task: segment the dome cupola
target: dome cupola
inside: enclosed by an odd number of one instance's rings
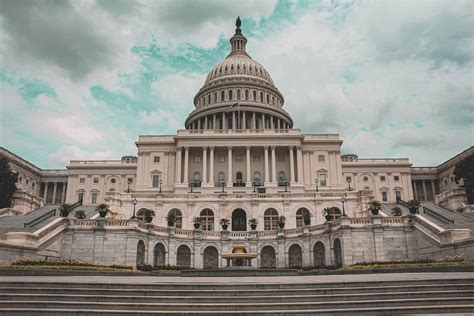
[[[210,70],[203,85],[194,98],[195,109],[188,117],[185,124],[187,129],[287,129],[292,127],[292,121],[287,112],[282,109],[284,98],[275,86],[270,74],[261,64],[251,58],[246,51],[247,38],[241,33],[241,19],[237,17],[235,34],[230,39],[231,51],[227,57]]]

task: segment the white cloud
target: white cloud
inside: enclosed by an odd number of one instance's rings
[[[102,151],[97,151],[91,152],[82,150],[80,147],[73,145],[67,145],[59,148],[56,152],[49,155],[48,157],[52,165],[58,165],[63,166],[68,165],[71,160],[97,160],[118,159],[110,150]]]

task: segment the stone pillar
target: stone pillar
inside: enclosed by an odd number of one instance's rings
[[[182,147],[178,147],[176,150],[176,184],[181,184],[181,169],[182,165],[181,161],[182,157]]]
[[[265,115],[263,112],[262,114],[262,129],[266,129],[265,119]]]
[[[223,128],[221,129],[227,129],[227,125],[225,112],[223,112],[222,115],[222,124]]]
[[[44,204],[46,204],[47,203],[47,199],[48,185],[50,183],[46,182],[44,184],[44,190],[43,194]]]
[[[52,204],[56,204],[56,196],[57,186],[57,182],[54,182],[53,192],[52,203]]]
[[[204,128],[202,129],[208,129],[208,116],[206,115],[204,119]]]
[[[207,147],[203,147],[203,161],[202,180],[203,184],[207,184]]]
[[[242,114],[242,119],[241,123],[242,129],[244,129],[245,131],[246,127],[246,113],[244,110]]]
[[[415,200],[419,201],[417,189],[416,180],[414,180],[412,181],[413,185],[412,183],[414,198]]]
[[[185,147],[185,153],[184,170],[184,179],[183,183],[186,185],[188,184],[188,180],[189,180],[188,176],[189,158],[189,147]]]
[[[298,177],[297,182],[300,184],[304,183],[303,182],[303,167],[302,150],[302,146],[297,146],[297,167]]]
[[[427,201],[428,200],[427,198],[427,194],[425,180],[422,180],[423,195],[424,195],[423,201]]]
[[[281,122],[279,117],[277,120],[277,129],[280,129],[281,125]]]
[[[214,130],[217,129],[216,126],[216,114],[213,114],[213,123],[212,127]]]
[[[271,146],[271,150],[272,158],[271,156],[272,162],[271,162],[272,164],[272,185],[276,185],[277,180],[276,169],[276,146]]]
[[[200,130],[201,128],[201,119],[200,117],[197,121],[197,129]]]
[[[294,184],[295,182],[295,173],[294,156],[294,146],[289,146],[290,165],[290,186]]]
[[[237,129],[236,122],[236,113],[234,110],[232,113],[232,129],[235,129],[233,130]]]
[[[209,185],[214,186],[214,148],[212,145],[210,148],[210,156],[209,179]]]
[[[268,157],[268,146],[264,146],[264,165],[265,177],[265,181],[264,185],[268,185],[269,181],[269,174]]]
[[[228,176],[227,187],[232,187],[233,185],[232,165],[232,146],[228,146]]]
[[[253,112],[253,117],[252,126],[253,124],[252,128],[255,129],[257,128],[256,123],[256,114],[257,113]]]
[[[274,127],[273,115],[270,115],[270,129],[273,129]]]
[[[246,187],[251,187],[252,185],[251,177],[250,162],[250,151],[251,147],[250,146],[246,146]]]
[[[435,191],[434,180],[430,180],[432,192],[433,202],[435,201],[435,195],[436,195]]]
[[[65,203],[65,199],[66,189],[67,182],[64,182],[62,187],[62,191],[61,204],[64,204]]]

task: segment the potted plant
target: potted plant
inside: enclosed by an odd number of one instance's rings
[[[76,219],[85,219],[86,217],[85,211],[83,210],[79,210],[75,211],[74,215]]]
[[[107,204],[103,203],[99,205],[98,205],[96,209],[99,213],[100,217],[105,218],[105,217],[109,211],[109,206]]]
[[[332,209],[330,208],[324,208],[323,211],[324,216],[327,222],[331,222],[333,218],[332,213]]]
[[[224,231],[227,230],[228,226],[230,222],[230,220],[226,218],[222,218],[221,220],[220,218],[220,224],[222,227],[222,228]]]
[[[402,214],[402,209],[400,207],[396,206],[397,207],[393,207],[391,211],[391,214],[394,216],[401,216]]]
[[[373,200],[369,202],[369,208],[371,212],[374,216],[379,214],[379,211],[381,207],[381,203],[380,202],[376,200]]]
[[[194,217],[193,220],[194,227],[195,229],[199,229],[201,225],[202,221],[202,218],[200,217]]]
[[[61,205],[60,210],[60,216],[63,217],[67,217],[69,214],[71,206],[70,204],[65,203]]]
[[[174,212],[170,212],[166,218],[168,225],[169,226],[171,227],[174,226],[177,218],[176,219],[176,214]]]
[[[250,218],[248,222],[252,230],[255,230],[257,226],[258,222],[259,221],[255,218]]]
[[[308,211],[303,213],[303,217],[304,225],[308,226],[311,225],[311,220],[312,214]]]
[[[153,218],[155,215],[155,211],[151,209],[147,209],[145,212],[145,219],[147,223],[151,223],[153,219]]]
[[[278,217],[278,225],[280,229],[283,229],[285,225],[286,220],[285,216],[282,215]]]
[[[411,215],[412,214],[416,214],[421,203],[413,199],[407,202]]]

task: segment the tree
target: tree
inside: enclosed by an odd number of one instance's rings
[[[16,184],[18,178],[18,174],[13,172],[9,166],[7,158],[3,157],[0,157],[0,208],[10,207],[12,198],[14,193],[17,189]]]
[[[462,185],[466,192],[469,204],[474,204],[474,155],[471,155],[460,162],[456,165],[454,170],[455,180],[457,184],[462,180],[463,184]]]

